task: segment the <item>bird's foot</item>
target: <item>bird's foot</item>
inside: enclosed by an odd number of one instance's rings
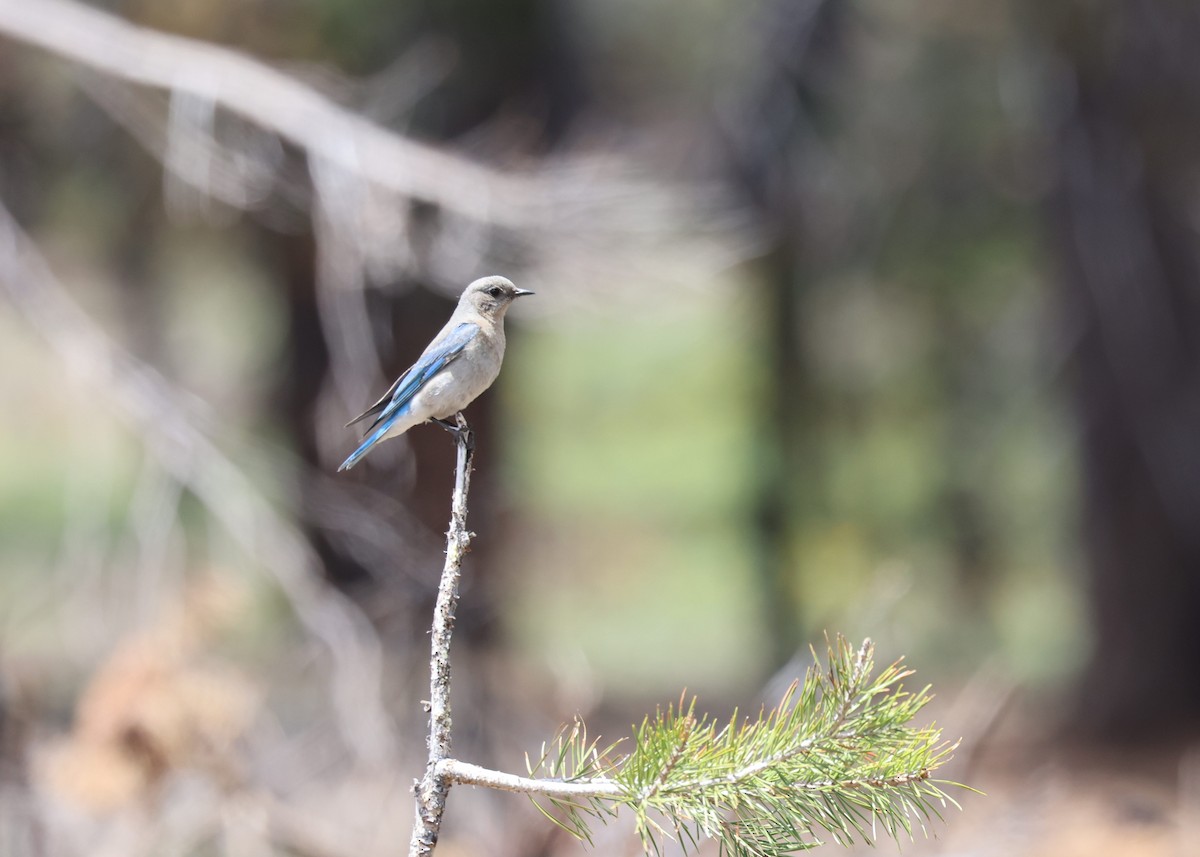
[[[460,411],[456,416],[456,422],[434,418],[432,421],[452,434],[457,442],[463,442],[469,451],[474,451],[475,445],[474,434]]]

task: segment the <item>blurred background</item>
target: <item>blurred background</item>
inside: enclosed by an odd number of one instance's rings
[[[429,624],[452,488],[453,446],[438,428],[417,428],[349,473],[333,474],[359,435],[343,426],[418,355],[471,278],[498,272],[539,293],[510,313],[505,372],[468,415],[480,435],[470,521],[475,533],[453,647],[456,756],[513,771],[576,714],[612,740],[685,689],[718,716],[775,699],[829,632],[874,639],[882,662],[904,656],[939,693],[932,716],[963,743],[945,776],[982,788],[909,854],[1200,854],[1200,139],[1200,6],[1190,2],[982,0],[409,0],[4,1],[0,3],[0,768],[0,854],[384,855],[404,852],[412,817],[411,781],[423,769]],[[585,851],[519,797],[460,788],[452,792],[438,854],[567,855]],[[602,829],[590,854],[637,854],[628,825]]]

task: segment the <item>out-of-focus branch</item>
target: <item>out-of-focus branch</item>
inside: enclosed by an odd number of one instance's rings
[[[356,235],[370,270],[379,265],[391,276],[396,268],[419,264],[421,277],[456,293],[464,282],[488,266],[528,265],[530,279],[566,285],[607,281],[606,298],[624,283],[639,293],[647,281],[700,282],[760,251],[762,235],[721,182],[697,175],[670,177],[670,170],[611,152],[575,153],[538,162],[525,172],[506,172],[390,132],[282,71],[227,48],[142,27],[71,0],[0,0],[0,34],[32,44],[117,80],[162,91],[172,100],[164,120],[160,105],[104,91],[103,85],[84,80],[82,86],[164,163],[170,178],[243,209],[258,205],[270,189],[307,204],[309,188],[278,180],[279,152],[274,136],[292,142],[306,153],[315,178],[336,179],[315,191],[326,194],[359,184],[373,211],[358,221],[369,228]],[[420,249],[421,259],[410,259],[396,236],[405,232],[404,207],[395,204],[392,195],[433,203],[452,215]],[[230,146],[213,132],[218,107],[265,132]],[[588,300],[589,289],[573,289],[577,299]],[[498,244],[493,226],[505,233]]]
[[[4,206],[0,204],[0,293],[49,344],[81,383],[81,413],[108,397],[143,440],[147,449],[174,478],[187,486],[252,558],[274,576],[304,628],[326,647],[331,659],[332,700],[344,740],[363,761],[380,762],[393,754],[395,742],[381,699],[382,654],[380,644],[368,621],[349,600],[321,580],[318,561],[307,542],[271,505],[246,474],[229,459],[189,413],[178,394],[159,373],[118,347],[69,296],[42,255]]]
[[[479,221],[514,226],[528,223],[536,202],[529,186],[521,180],[385,130],[284,73],[233,50],[192,39],[147,29],[71,0],[0,0],[0,32],[121,79],[164,90],[191,92],[280,135],[313,155],[331,162],[350,173],[361,174],[402,195],[436,204]]]

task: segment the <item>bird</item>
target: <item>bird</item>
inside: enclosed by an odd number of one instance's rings
[[[400,376],[376,403],[348,423],[347,427],[373,417],[361,444],[338,468],[339,472],[353,468],[379,441],[401,435],[416,425],[432,421],[456,433],[459,427],[445,421],[462,410],[490,386],[499,374],[505,349],[504,317],[511,304],[518,298],[535,292],[518,288],[506,277],[488,276],[474,281],[464,290],[451,317],[413,365]]]

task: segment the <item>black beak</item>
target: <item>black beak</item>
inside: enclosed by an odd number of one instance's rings
[[[517,297],[529,295],[534,295],[535,292],[528,290],[518,288],[513,291],[513,298]]]

